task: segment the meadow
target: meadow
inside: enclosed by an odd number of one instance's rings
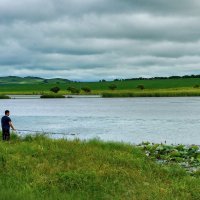
[[[0,177],[0,197],[5,200],[42,199],[62,200],[71,199],[108,199],[141,200],[145,199],[154,200],[170,199],[191,200],[200,199],[200,174],[191,175],[182,168],[176,164],[166,165],[162,165],[157,163],[152,159],[146,156],[144,151],[141,148],[127,144],[110,142],[106,143],[97,140],[85,141],[73,140],[75,141],[68,141],[63,139],[57,140],[50,139],[42,135],[28,136],[22,138],[13,134],[10,142],[0,142],[0,166],[1,170]]]
[[[0,95],[16,94],[28,94],[33,95],[37,94],[42,95],[49,95],[53,93],[49,90],[54,87],[60,87],[59,95],[66,95],[72,93],[67,89],[71,87],[79,90],[81,92],[77,94],[96,95],[94,94],[101,95],[105,97],[118,97],[157,96],[200,96],[200,78],[190,78],[168,79],[142,80],[111,81],[99,82],[73,82],[61,79],[44,80],[36,78],[36,79],[30,79],[26,78],[21,80],[22,79],[15,79],[4,79],[4,81],[0,81]],[[83,91],[82,88],[88,88],[92,91],[88,92]],[[114,85],[115,87],[113,90],[109,87]],[[142,89],[137,87],[139,86],[145,87]]]

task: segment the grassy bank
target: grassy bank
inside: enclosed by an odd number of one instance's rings
[[[193,177],[187,173],[180,167],[175,165],[169,166],[161,166],[146,156],[144,151],[137,147],[125,144],[115,143],[105,143],[93,140],[89,142],[58,140],[53,140],[40,136],[32,137],[28,136],[23,139],[13,136],[11,142],[0,142],[0,166],[1,170],[0,177],[0,195],[1,199],[17,199],[21,200],[30,199],[87,199],[138,199],[136,200],[145,199],[174,199],[187,200],[200,198],[200,176]]]
[[[142,90],[138,89],[126,90],[113,90],[115,91],[107,90],[94,90],[90,93],[84,93],[82,90],[79,95],[103,95],[101,96],[105,98],[120,97],[173,97],[200,96],[200,88],[172,88],[170,89],[146,89]],[[31,92],[7,92],[8,95],[8,93],[11,95],[21,95],[19,94],[28,95],[42,95],[41,98],[64,98],[65,95],[69,95],[70,97],[71,93],[69,92],[61,91],[57,94],[55,94],[51,93],[47,91],[43,93]],[[5,98],[6,95],[5,94],[1,95],[1,96]],[[8,97],[7,97],[6,98],[10,98]]]
[[[200,96],[200,89],[188,88],[177,88],[173,89],[160,89],[142,90],[124,91],[102,92],[102,97],[106,98],[121,97],[176,97],[193,96]]]

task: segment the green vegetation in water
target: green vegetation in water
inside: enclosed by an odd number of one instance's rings
[[[0,95],[0,99],[10,99],[10,97],[6,95]]]
[[[102,93],[102,97],[106,98],[121,97],[176,97],[193,96],[200,96],[200,90],[190,89],[178,89],[170,90],[164,89],[166,90],[144,90],[140,91],[134,90],[136,91],[131,91],[125,92],[127,91],[108,92],[104,92]]]
[[[139,145],[145,152],[148,157],[155,159],[160,163],[165,164],[169,164],[176,163],[183,167],[184,168],[189,172],[193,174],[199,173],[200,175],[200,147],[195,145],[187,145],[189,146],[181,145],[177,145],[157,144],[151,144],[148,142]]]
[[[53,140],[41,135],[19,137],[13,134],[10,142],[0,142],[0,195],[1,199],[9,200],[42,199],[54,200],[81,199],[85,200],[90,199],[109,199],[119,199],[130,200],[147,199],[151,200],[170,199],[185,200],[200,199],[200,175],[192,176],[187,173],[184,169],[177,165],[160,165],[146,156],[143,150],[139,147],[121,143],[116,143],[112,142],[106,143],[100,141],[94,140],[86,142],[77,140],[69,141],[63,139]]]
[[[44,94],[43,96],[42,94],[40,98],[65,98],[65,96],[64,95],[56,94]]]

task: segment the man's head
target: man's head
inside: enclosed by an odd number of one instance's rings
[[[6,116],[9,116],[10,115],[10,111],[8,110],[6,110],[5,113]]]

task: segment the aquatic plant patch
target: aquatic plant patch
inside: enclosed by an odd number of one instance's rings
[[[169,164],[176,163],[186,169],[186,171],[192,174],[200,173],[200,147],[196,145],[187,145],[189,146],[183,145],[175,145],[159,144],[155,144],[147,142],[142,142],[144,143],[137,145],[144,150],[147,156],[151,158],[156,160],[158,163],[163,164]]]
[[[6,95],[0,95],[0,99],[10,99],[10,97]]]
[[[44,95],[43,95],[39,98],[65,98],[65,96],[64,95],[52,94],[46,94]]]

